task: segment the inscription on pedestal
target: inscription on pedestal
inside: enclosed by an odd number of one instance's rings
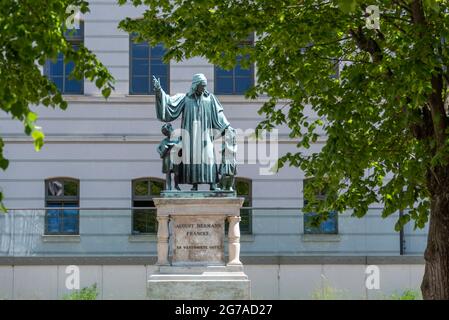
[[[224,221],[225,217],[209,216],[173,216],[173,238],[174,236],[172,264],[200,264],[203,262],[209,264],[224,264]]]

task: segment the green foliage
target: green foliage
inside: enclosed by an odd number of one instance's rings
[[[394,300],[422,300],[422,293],[418,290],[406,289],[400,294],[395,293],[390,296],[389,299]]]
[[[35,149],[40,150],[44,142],[44,135],[39,127],[35,125],[38,115],[31,110],[32,106],[42,105],[48,107],[66,109],[67,103],[54,84],[42,74],[41,69],[48,59],[55,59],[60,52],[67,60],[75,63],[73,74],[74,78],[79,79],[85,78],[96,83],[97,87],[102,90],[103,95],[107,98],[113,88],[114,80],[106,68],[89,49],[81,45],[80,50],[75,51],[70,43],[65,39],[64,35],[67,30],[65,21],[73,13],[66,9],[71,5],[81,8],[80,12],[85,13],[89,11],[88,2],[81,0],[1,0],[0,8],[0,64],[0,107],[3,112],[23,123],[25,133],[33,138]],[[4,143],[0,138],[0,168],[4,171],[8,166],[8,162],[3,156]]]
[[[331,284],[324,275],[322,275],[323,283],[321,287],[317,289],[312,292],[311,297],[314,300],[346,300],[350,298],[348,294],[345,290],[338,289],[332,286]]]
[[[307,176],[315,177],[314,182],[308,185],[306,191],[312,197],[325,183],[330,196],[323,201],[310,201],[306,210],[320,212],[353,210],[353,216],[363,217],[372,203],[383,203],[383,218],[403,209],[406,214],[396,225],[397,230],[410,220],[415,221],[415,227],[423,227],[428,220],[429,198],[432,193],[433,180],[438,181],[439,167],[449,164],[449,121],[442,107],[447,95],[449,52],[447,45],[449,37],[449,1],[325,0],[236,1],[220,0],[189,1],[181,0],[161,0],[131,1],[119,0],[120,5],[130,1],[135,5],[145,4],[149,6],[142,19],[127,18],[120,23],[121,29],[136,33],[138,39],[148,41],[153,45],[162,42],[168,50],[165,59],[178,60],[195,56],[204,56],[211,62],[225,68],[234,67],[237,55],[249,55],[248,63],[257,63],[257,84],[247,92],[247,97],[254,98],[266,93],[270,98],[258,112],[266,116],[257,129],[269,129],[286,124],[290,130],[290,138],[297,142],[298,151],[284,154],[277,164],[278,169],[288,165],[302,168]],[[377,5],[380,10],[380,30],[367,28],[365,8],[369,5]],[[328,138],[318,153],[305,150],[321,136]],[[257,37],[254,46],[240,44],[252,33]],[[335,76],[336,62],[341,66],[339,77]]]
[[[97,286],[96,283],[89,287],[85,287],[80,290],[77,290],[71,293],[64,296],[63,299],[66,300],[96,300],[98,296]]]

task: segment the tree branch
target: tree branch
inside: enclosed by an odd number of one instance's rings
[[[308,49],[312,47],[320,46],[324,46],[337,43],[348,39],[351,39],[351,37],[347,36],[349,37],[345,37],[332,41],[320,43],[312,43],[306,47],[300,49]]]
[[[408,36],[410,35],[399,25],[394,22],[394,19],[391,19],[393,18],[387,15],[383,15],[383,17],[387,20],[395,27],[404,34]]]
[[[382,50],[378,44],[374,39],[366,37],[366,35],[364,34],[361,26],[359,26],[357,32],[353,29],[348,30],[359,48],[360,49],[367,52],[372,56],[373,62],[380,62],[383,58]]]
[[[441,74],[437,74],[432,76],[431,82],[433,90],[429,98],[429,104],[432,117],[433,124],[435,135],[436,140],[438,147],[443,147],[445,143],[445,133],[447,126],[447,122],[448,122],[444,107],[443,95],[443,78]]]
[[[422,5],[421,0],[413,0],[413,2],[411,4],[412,22],[415,24],[424,25],[425,23],[425,18],[424,11]]]
[[[393,0],[393,3],[397,4],[399,6],[410,13],[412,13],[412,12],[411,8],[406,5],[407,4],[403,2],[398,0]]]
[[[443,148],[445,144],[446,129],[448,125],[448,118],[444,109],[443,90],[443,79],[442,70],[434,69],[435,73],[432,74],[431,79],[432,92],[428,98],[428,105],[431,113],[434,135],[438,149]],[[427,24],[424,11],[421,0],[414,0],[411,4],[412,14],[412,20],[414,24],[418,26],[418,34],[421,38],[424,37],[424,32],[426,24]],[[433,51],[432,47],[428,49],[432,52]]]

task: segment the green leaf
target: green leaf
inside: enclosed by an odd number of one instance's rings
[[[405,225],[406,224],[410,221],[410,216],[409,214],[405,214],[399,218],[395,225],[395,231],[397,231],[399,232]]]
[[[7,209],[3,203],[1,201],[0,203],[0,211],[5,214],[6,214],[8,210]],[[2,194],[0,191],[0,195]]]
[[[35,122],[37,120],[38,116],[37,114],[33,112],[29,112],[27,115],[27,121],[30,122]]]
[[[0,158],[0,167],[2,170],[6,170],[9,164],[9,161],[8,160],[1,157]]]
[[[353,12],[356,10],[357,2],[357,0],[339,0],[338,3],[339,9],[346,13]]]
[[[35,149],[37,151],[39,151],[42,147],[44,143],[44,135],[41,131],[35,130],[34,130],[31,135],[34,141]]]
[[[102,90],[102,95],[106,98],[108,98],[110,96],[111,92],[111,88],[109,87],[105,88]]]

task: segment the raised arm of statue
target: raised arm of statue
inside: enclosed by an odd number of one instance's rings
[[[156,96],[160,96],[161,94],[161,90],[160,79],[157,79],[153,74],[153,85]]]
[[[153,74],[153,85],[156,97],[157,102],[158,101],[161,99],[162,93],[162,89],[160,83],[160,79],[157,79]],[[162,104],[161,107],[161,115],[162,119],[165,119],[166,109],[166,108],[165,104]]]
[[[180,94],[173,96],[171,96],[165,93],[160,84],[160,82],[153,74],[153,84],[156,97],[156,114],[158,119],[165,122],[169,122],[175,120],[181,115],[184,108],[185,100],[185,94]]]

